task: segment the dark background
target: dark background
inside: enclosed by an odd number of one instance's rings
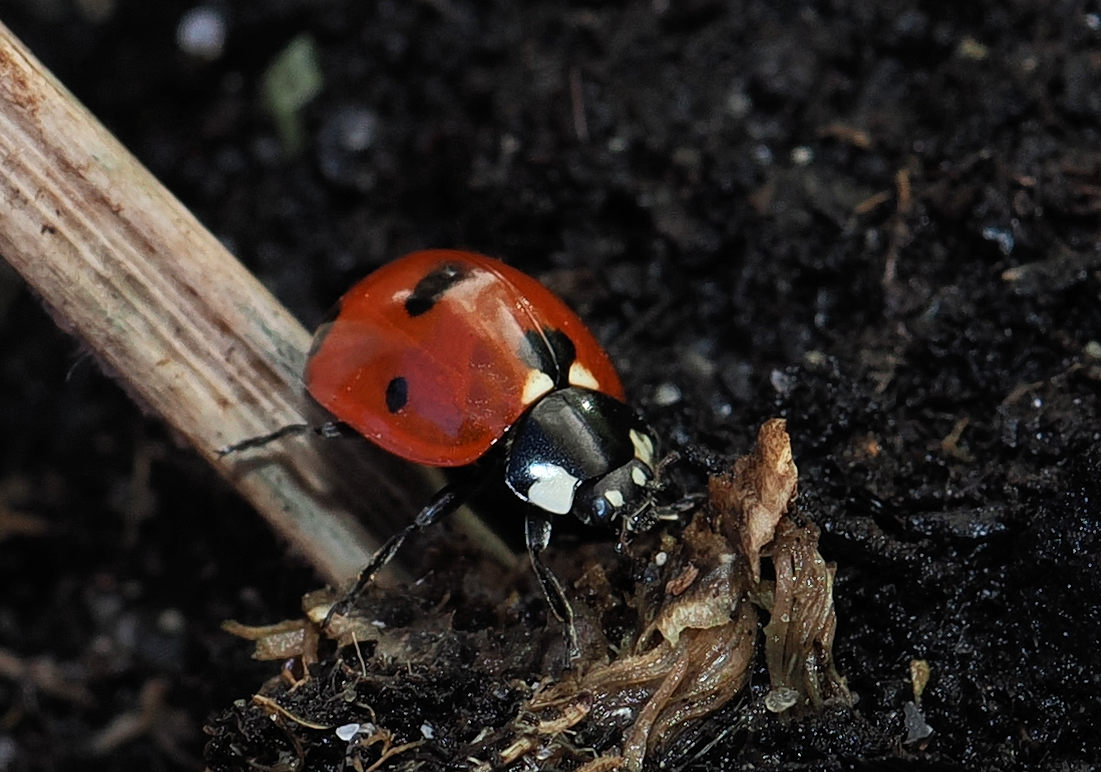
[[[801,510],[823,527],[822,554],[837,563],[838,662],[859,702],[825,731],[741,738],[736,751],[696,767],[850,768],[871,756],[916,768],[1087,770],[1100,760],[1101,690],[1101,430],[1098,395],[1101,378],[1101,7],[1087,2],[719,2],[712,0],[601,2],[213,2],[228,27],[224,52],[207,62],[179,50],[175,27],[190,4],[133,0],[8,2],[0,16],[86,105],[310,327],[347,286],[378,264],[420,246],[463,246],[499,256],[548,282],[589,321],[620,367],[631,395],[665,437],[692,439],[720,455],[744,453],[763,419],[786,416],[800,475]],[[266,623],[297,612],[299,595],[318,584],[216,476],[128,398],[51,320],[11,270],[0,267],[0,660],[34,665],[36,679],[0,670],[0,770],[197,768],[208,714],[252,693],[274,668],[249,662],[247,646],[219,631],[222,618]],[[316,47],[323,88],[297,115],[303,145],[292,154],[264,105],[262,75],[293,38],[307,34]],[[910,660],[927,659],[933,671],[921,708],[934,733],[925,742],[905,743]],[[120,740],[112,731],[132,712],[151,727]],[[58,694],[43,685],[59,680],[76,687]]]

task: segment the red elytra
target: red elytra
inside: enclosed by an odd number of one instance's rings
[[[579,318],[560,299],[534,279],[497,260],[475,253],[451,250],[431,250],[412,253],[374,271],[343,296],[332,319],[317,330],[305,373],[309,394],[336,417],[384,449],[413,462],[446,467],[468,465],[485,454],[541,395],[565,386],[583,386],[624,401],[623,386],[606,353]]]

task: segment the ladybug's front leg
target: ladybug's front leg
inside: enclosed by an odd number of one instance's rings
[[[549,606],[557,619],[564,625],[567,645],[568,658],[571,663],[580,656],[580,651],[572,608],[558,579],[540,557],[549,544],[552,527],[550,520],[535,508],[529,506],[526,518],[526,541],[531,562]]]

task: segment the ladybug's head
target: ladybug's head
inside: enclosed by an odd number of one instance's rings
[[[622,466],[581,486],[575,496],[572,512],[578,519],[587,524],[610,527],[618,522],[628,531],[635,530],[653,504],[653,469],[639,458],[633,458]]]
[[[549,393],[539,400],[514,428],[506,466],[506,483],[520,498],[550,513],[572,514],[587,525],[612,525],[621,520],[630,530],[651,504],[655,463],[655,444],[652,432],[630,407],[609,395],[577,387],[569,387]]]

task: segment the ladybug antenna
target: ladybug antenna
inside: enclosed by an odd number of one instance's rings
[[[673,522],[680,520],[683,514],[696,508],[707,496],[702,493],[682,493],[671,503],[658,503],[657,495],[669,489],[671,482],[666,473],[670,468],[684,460],[692,462],[692,458],[676,449],[666,454],[654,467],[654,478],[647,483],[650,494],[638,509],[628,517],[623,518],[623,532],[620,539],[622,544],[627,534],[643,532],[655,526],[658,521]]]

